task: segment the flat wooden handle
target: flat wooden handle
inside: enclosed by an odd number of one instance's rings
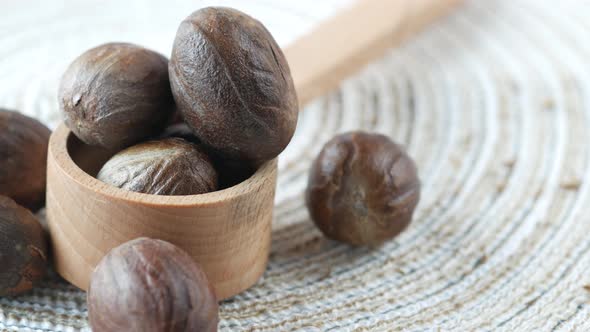
[[[386,50],[398,44],[409,36],[417,32],[435,19],[445,14],[463,0],[360,0],[350,8],[345,10],[328,20],[318,25],[314,30],[297,40],[284,50],[289,63],[301,106],[314,99],[336,88],[342,80],[354,73],[368,63],[384,54]]]

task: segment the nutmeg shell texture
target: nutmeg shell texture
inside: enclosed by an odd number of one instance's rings
[[[386,136],[361,132],[353,132],[336,136],[326,144],[312,165],[306,195],[306,202],[313,221],[326,236],[332,239],[354,245],[377,245],[388,239],[393,238],[406,228],[410,222],[415,208],[420,198],[420,183],[415,164],[402,147],[393,142]]]
[[[227,158],[245,160],[258,164],[276,157],[288,144],[293,136],[297,121],[298,105],[296,93],[287,62],[280,48],[270,33],[260,22],[241,12],[230,8],[210,7],[196,11],[182,22],[177,32],[169,65],[171,85],[176,103],[184,118],[201,142],[216,150]]]
[[[196,145],[179,138],[170,138],[161,140],[145,142],[126,149],[118,153],[108,160],[97,175],[97,179],[123,189],[136,192],[159,195],[190,195],[206,193],[217,190],[218,184],[218,174],[208,156]]]
[[[111,149],[127,147],[148,137],[155,136],[162,130],[175,111],[168,74],[168,60],[163,56],[155,52],[136,45],[125,43],[108,43],[89,50],[74,60],[63,76],[59,89],[59,102],[65,118],[65,123],[78,138],[87,144]]]
[[[206,275],[187,253],[168,242],[145,238],[138,238],[113,249],[104,257],[93,272],[88,293],[88,307],[90,324],[94,332],[129,331],[155,332],[166,331],[172,332],[181,331],[216,331],[218,323],[218,305],[214,292],[207,279]]]
[[[45,198],[47,153],[50,130],[38,121],[14,111],[0,109],[0,194],[10,197],[20,204],[31,210],[36,211],[44,205]]]
[[[31,212],[18,204],[13,200],[5,196],[0,196],[0,296],[11,296],[20,294],[30,290],[39,283],[46,274],[47,266],[47,244],[44,231],[41,225]]]

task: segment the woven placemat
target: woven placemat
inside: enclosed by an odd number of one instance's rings
[[[281,158],[270,265],[258,285],[221,305],[221,331],[356,331],[429,330],[456,331],[489,330],[512,331],[590,330],[590,187],[587,181],[590,170],[590,1],[473,0],[444,20],[343,84],[340,90],[313,103],[302,112],[296,137]],[[283,45],[343,5],[347,1],[226,1],[176,2],[30,1],[4,1],[0,6],[0,105],[16,108],[55,127],[60,118],[56,100],[57,83],[66,65],[80,52],[101,42],[113,40],[136,42],[168,54],[178,22],[195,8],[212,3],[238,7],[262,19]],[[418,163],[423,184],[422,199],[410,229],[378,250],[354,249],[324,239],[310,222],[303,199],[309,165],[323,143],[337,133],[359,128],[384,133],[405,144]],[[0,299],[0,327],[4,330],[43,331],[88,330],[85,294],[54,276],[27,296]]]

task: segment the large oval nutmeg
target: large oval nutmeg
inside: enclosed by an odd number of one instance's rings
[[[312,218],[320,230],[329,238],[354,245],[377,245],[388,239],[393,238],[406,228],[410,222],[415,208],[420,198],[420,183],[415,164],[402,147],[393,142],[386,136],[361,132],[354,132],[336,136],[326,144],[312,165],[306,195],[306,202]]]
[[[218,174],[208,156],[196,145],[179,138],[169,138],[160,140],[145,142],[126,149],[118,153],[108,160],[97,175],[97,179],[123,189],[136,192],[159,195],[190,195],[206,193],[217,190],[218,184]]]
[[[47,154],[48,143],[51,132],[48,128],[36,120],[16,112],[0,109],[0,194],[10,197],[20,204],[33,211],[37,210],[44,205],[45,198]]]
[[[78,138],[87,144],[111,149],[127,147],[146,138],[155,136],[162,130],[175,111],[168,74],[168,60],[163,56],[155,52],[136,45],[125,43],[108,43],[86,51],[69,66],[62,78],[59,90],[59,102],[65,117],[65,123]]]
[[[165,241],[145,238],[138,238],[113,249],[100,261],[92,275],[88,295],[88,308],[90,324],[94,332],[128,331],[157,332],[161,331],[178,332],[200,331],[204,332],[217,331],[218,319],[218,304],[213,290],[202,270],[185,251]]]
[[[170,79],[175,101],[184,118],[201,142],[227,158],[246,160],[258,164],[276,157],[288,144],[293,136],[297,121],[298,111],[297,97],[287,62],[279,46],[268,31],[260,22],[237,10],[226,8],[209,7],[196,11],[182,22],[177,32],[169,65]]]
[[[44,231],[41,225],[30,211],[19,205],[14,200],[0,195],[0,296],[20,294],[30,290],[45,276],[47,268],[47,244]]]

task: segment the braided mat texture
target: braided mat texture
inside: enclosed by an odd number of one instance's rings
[[[446,19],[343,84],[340,90],[310,105],[302,112],[297,135],[281,159],[270,264],[262,280],[253,288],[221,305],[221,331],[390,331],[394,330],[491,331],[590,331],[590,147],[590,1],[472,0]],[[68,63],[85,49],[106,41],[132,41],[168,54],[176,28],[181,19],[198,7],[214,3],[235,6],[260,18],[283,45],[344,5],[348,1],[209,1],[189,2],[89,1],[12,1],[0,3],[0,104],[37,117],[53,127],[60,121],[56,98],[58,80]],[[423,184],[422,199],[412,224],[404,234],[376,250],[354,249],[324,239],[310,221],[302,199],[310,163],[325,141],[337,133],[359,128],[387,134],[406,145],[418,163]],[[0,329],[10,331],[88,331],[85,294],[54,276],[27,296],[0,299]]]

